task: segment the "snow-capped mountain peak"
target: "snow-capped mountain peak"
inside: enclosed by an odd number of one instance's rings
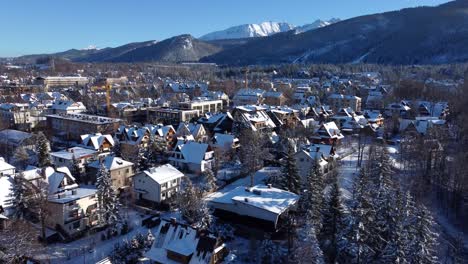
[[[333,18],[329,20],[321,20],[319,19],[315,21],[312,23],[301,26],[296,27],[295,29],[297,33],[301,33],[312,30],[330,25],[337,22],[341,21],[341,20],[337,18]]]
[[[238,26],[231,27],[225,30],[218,31],[210,33],[199,38],[205,40],[228,39],[236,39],[243,38],[260,37],[269,36],[277,33],[284,32],[294,29],[294,26],[288,23],[282,22],[265,22],[258,24],[246,24]]]
[[[317,20],[312,23],[297,27],[291,24],[284,22],[265,22],[257,24],[247,24],[231,27],[224,30],[214,32],[201,36],[200,39],[206,41],[222,39],[236,39],[258,37],[262,37],[269,36],[275,34],[292,30],[296,30],[296,33],[300,33],[329,25],[340,21],[340,19],[333,18],[329,20]]]
[[[99,48],[95,45],[89,45],[88,47],[80,49],[81,50],[99,50]]]

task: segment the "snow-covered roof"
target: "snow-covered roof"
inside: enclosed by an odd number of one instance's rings
[[[0,206],[1,206],[5,209],[11,206],[10,196],[11,190],[11,189],[13,186],[13,178],[9,176],[0,176]]]
[[[203,161],[206,153],[208,151],[209,145],[204,143],[200,143],[192,141],[189,141],[184,144],[178,146],[185,160],[190,163],[199,164]]]
[[[16,169],[15,168],[15,167],[6,162],[5,162],[4,158],[1,158],[0,156],[0,172],[8,171]]]
[[[345,137],[343,136],[335,123],[336,122],[329,122],[327,123],[323,123],[322,126],[323,130],[327,133],[330,138],[333,138],[340,139]]]
[[[225,134],[215,133],[214,137],[214,145],[221,148],[231,148],[235,142],[239,142],[239,139],[237,138],[233,135],[229,134]]]
[[[8,141],[8,143],[14,145],[18,145],[25,140],[31,138],[32,134],[30,133],[17,130],[10,129],[7,129],[0,131],[0,142],[4,142]]]
[[[64,159],[68,160],[79,159],[92,156],[96,154],[96,151],[93,150],[80,147],[73,147],[66,150],[63,150],[55,152],[51,152],[50,155],[55,157]]]
[[[93,187],[81,187],[79,188],[75,188],[67,190],[58,194],[55,194],[48,197],[48,201],[50,202],[63,204],[68,203],[72,201],[78,200],[89,196],[95,195],[97,191],[97,189]]]
[[[103,143],[107,140],[112,147],[115,144],[112,136],[108,134],[104,135],[103,136],[101,133],[91,134],[81,135],[82,145],[89,147],[91,147],[95,150],[99,150]]]
[[[267,91],[269,92],[265,92],[263,96],[266,97],[279,98],[284,95],[283,94],[282,92],[274,91]]]
[[[125,160],[119,157],[111,156],[113,155],[109,155],[107,156],[106,156],[102,162],[103,162],[104,166],[107,170],[114,170],[122,168],[130,167],[134,165],[133,163]],[[102,163],[98,160],[89,164],[90,167],[97,168],[99,169]]]
[[[265,106],[249,105],[245,105],[243,106],[236,107],[237,110],[239,110],[242,117],[246,122],[250,122],[251,129],[254,131],[257,131],[257,126],[254,124],[261,123],[265,124],[261,127],[273,128],[277,127],[273,121],[266,111],[269,108]]]
[[[210,263],[213,252],[217,249],[217,239],[211,234],[207,232],[202,232],[190,226],[173,222],[167,220],[161,219],[159,225],[154,229],[155,231],[153,235],[155,239],[150,250],[145,253],[144,256],[158,263],[173,264],[179,264],[179,262],[167,257],[169,251],[174,252],[180,255],[186,256],[189,260],[188,264]],[[223,243],[220,247],[224,247]]]
[[[333,149],[331,145],[323,144],[312,144],[306,147],[306,152],[310,154],[312,152],[320,153],[325,158],[327,158],[331,156],[332,150]]]
[[[149,169],[144,171],[144,173],[159,184],[161,184],[180,178],[184,177],[184,174],[170,164],[166,164],[157,167],[153,167]]]
[[[55,110],[74,111],[86,111],[86,108],[83,103],[79,102],[75,102],[71,100],[57,100],[52,104],[51,108]]]
[[[263,185],[257,185],[251,188],[239,186],[233,190],[213,198],[210,202],[211,203],[234,204],[235,202],[245,204],[267,211],[274,213],[279,215],[297,202],[299,198],[299,196],[291,192],[276,188]]]
[[[330,99],[348,99],[346,100],[355,99],[360,99],[362,98],[353,95],[349,95],[337,94],[331,94],[331,95],[327,97]]]
[[[265,94],[265,90],[258,88],[243,88],[238,91],[235,96],[251,96],[260,97]]]
[[[49,189],[49,193],[53,194],[65,190],[72,189],[78,187],[78,186],[75,179],[71,174],[70,170],[66,167],[62,167],[55,169],[51,167],[46,167],[44,172],[45,174]]]

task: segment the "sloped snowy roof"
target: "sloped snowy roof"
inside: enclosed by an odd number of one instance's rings
[[[215,145],[222,148],[227,148],[225,147],[231,148],[231,147],[234,143],[235,142],[239,142],[239,139],[237,138],[233,135],[229,134],[225,134],[215,133],[214,137]]]
[[[115,144],[113,139],[111,135],[107,134],[103,135],[99,133],[95,133],[97,134],[91,134],[81,135],[82,145],[89,147],[91,147],[95,150],[99,150],[103,143],[107,140],[112,146]]]
[[[170,164],[167,164],[156,167],[150,168],[149,170],[145,170],[144,173],[159,184],[162,184],[171,181],[175,179],[184,177],[184,174]]]
[[[145,253],[144,256],[158,263],[177,264],[180,263],[167,257],[167,252],[171,251],[189,258],[189,264],[204,263],[210,263],[212,253],[217,249],[215,248],[217,239],[212,235],[207,232],[202,233],[192,227],[162,219],[160,223],[156,228],[154,234],[155,239],[150,250]]]
[[[337,126],[334,122],[327,122],[329,123],[324,123],[322,124],[323,128],[327,133],[330,137],[331,138],[335,138],[340,139],[345,137],[341,134],[341,133]]]
[[[62,167],[58,168],[55,170],[51,167],[47,167],[46,169],[45,167],[45,172],[46,180],[48,184],[50,194],[54,194],[60,192],[64,190],[72,189],[78,187],[78,186],[75,179],[71,174],[70,170],[66,167]]]
[[[188,162],[196,164],[201,164],[208,149],[209,145],[204,143],[200,143],[192,141],[191,141],[179,146],[180,150],[183,155],[185,160]]]

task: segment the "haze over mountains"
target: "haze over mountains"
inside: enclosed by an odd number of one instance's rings
[[[204,35],[199,40],[189,35],[176,36],[160,42],[152,41],[133,43],[114,48],[78,50],[71,50],[51,55],[79,62],[167,62],[174,63],[188,61],[212,62],[220,64],[237,65],[291,63],[369,63],[400,64],[434,64],[464,62],[468,61],[468,0],[458,0],[435,7],[420,7],[358,17],[341,21],[317,21],[312,24],[299,27],[295,27],[289,24],[272,22],[242,25]],[[22,59],[31,59],[46,55],[21,56]]]

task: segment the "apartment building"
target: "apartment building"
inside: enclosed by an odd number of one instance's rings
[[[55,87],[60,87],[79,86],[83,86],[89,83],[89,81],[90,81],[88,77],[74,76],[49,76],[47,77],[40,77],[36,78],[36,82],[43,85],[48,88]]]
[[[334,112],[338,112],[339,109],[346,108],[350,107],[353,111],[357,112],[361,111],[361,98],[356,96],[351,95],[335,94],[331,94],[328,98],[328,103],[333,110]]]
[[[181,122],[188,122],[194,118],[197,118],[200,114],[200,110],[191,110],[193,109],[187,110],[182,109],[164,108],[148,108],[148,121],[152,123],[157,123],[161,122],[167,124],[177,125]]]
[[[204,98],[197,98],[194,100],[187,102],[180,102],[179,104],[179,108],[185,110],[198,110],[200,114],[211,113],[215,113],[220,112],[223,108],[223,101],[221,100],[211,100],[207,98],[203,97]]]
[[[111,118],[99,116],[82,114],[55,114],[46,116],[49,129],[58,137],[67,140],[81,141],[81,135],[101,133],[102,134],[111,134],[116,131],[122,122],[122,120],[120,119]]]

